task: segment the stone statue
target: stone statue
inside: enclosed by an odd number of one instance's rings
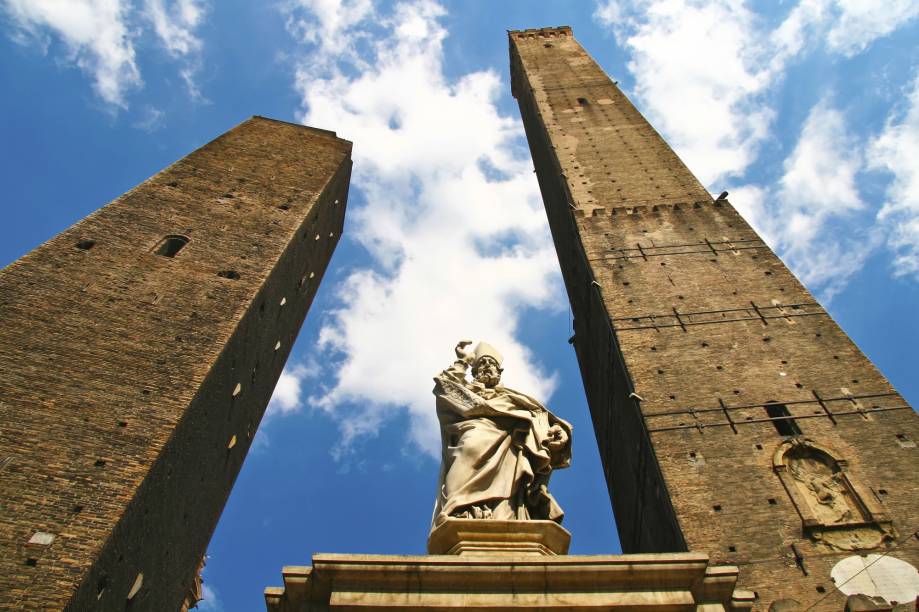
[[[509,520],[528,520],[547,519],[561,523],[563,512],[546,488],[553,469],[569,467],[571,425],[551,413],[535,399],[500,385],[502,356],[489,344],[481,341],[473,352],[467,349],[472,341],[462,340],[455,346],[456,362],[434,378],[437,414],[440,422],[442,439],[442,462],[432,527],[436,527],[449,518]],[[467,381],[466,374],[470,366],[473,380]]]

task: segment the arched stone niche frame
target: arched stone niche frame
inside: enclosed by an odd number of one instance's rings
[[[803,534],[813,540],[839,550],[862,550],[875,548],[896,536],[891,520],[882,504],[849,473],[847,460],[834,450],[807,437],[797,436],[785,440],[776,450],[773,456],[773,468],[791,499],[802,521]]]

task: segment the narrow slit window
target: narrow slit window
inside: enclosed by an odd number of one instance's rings
[[[801,431],[794,419],[785,405],[774,403],[770,403],[765,406],[768,415],[772,420],[771,422],[781,436],[796,436],[801,435]]]
[[[155,249],[155,254],[166,257],[174,257],[188,244],[189,240],[187,237],[179,235],[169,235],[162,239]]]

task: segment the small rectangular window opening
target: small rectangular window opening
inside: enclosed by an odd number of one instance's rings
[[[589,105],[589,100],[588,102],[587,98],[580,97],[576,99],[581,106],[585,106]]]
[[[163,238],[157,246],[154,253],[158,255],[171,258],[174,257],[188,244],[189,240],[187,237],[179,235],[170,235]]]
[[[771,422],[779,434],[783,436],[796,436],[801,435],[801,431],[785,405],[774,403],[770,403],[765,406],[768,415],[772,420]]]

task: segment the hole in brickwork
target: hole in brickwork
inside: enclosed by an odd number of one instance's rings
[[[664,370],[662,369],[658,369],[657,372],[659,374],[664,374]]]
[[[653,346],[651,347],[650,348],[651,351],[655,351],[658,349],[654,346]]]
[[[721,512],[722,508],[721,505],[714,505],[712,509],[716,512]]]
[[[728,552],[736,552],[736,547],[734,546],[729,546],[728,548]]]
[[[102,459],[97,459],[94,464],[97,467],[102,467],[106,465],[106,460]]]
[[[189,243],[189,238],[179,235],[169,235],[162,239],[155,249],[155,254],[165,257],[173,258]]]
[[[92,249],[95,245],[95,241],[91,240],[81,240],[75,244],[76,248],[83,250],[88,250]]]
[[[856,384],[859,383],[859,379],[852,379],[852,383]]]
[[[290,209],[290,206],[286,204],[283,204],[277,207],[281,210],[282,210],[286,211]]]
[[[833,359],[835,360],[839,360],[839,356],[837,355],[833,355]]]
[[[676,396],[675,395],[671,395],[670,394],[669,399],[674,400],[676,399]]]
[[[816,591],[821,594],[826,592],[826,588],[821,585],[819,585],[816,587]]]
[[[878,494],[882,496],[884,496],[888,495],[888,491],[885,489],[878,489]]]
[[[796,388],[803,388],[803,384],[799,383],[795,383]]]
[[[769,498],[767,502],[771,505],[777,505],[777,500],[774,498]]]
[[[771,337],[769,336],[763,336],[763,338],[762,338],[764,342],[769,342],[771,341]]]
[[[716,366],[716,370],[721,371],[725,368],[722,367],[724,366],[718,365]]]
[[[581,106],[585,106],[589,105],[589,101],[586,98],[580,97],[576,99]]]
[[[127,421],[126,421],[120,420],[122,421],[118,421],[118,426],[121,427],[127,427],[128,424]]]
[[[762,444],[755,444],[755,449],[758,450],[763,450],[763,448]]]
[[[783,436],[794,436],[801,435],[801,431],[797,424],[785,405],[780,404],[773,402],[768,402],[764,407],[773,425],[778,433]]]
[[[27,558],[25,562],[26,566],[36,566],[37,564],[37,559],[33,558]]]
[[[223,278],[234,280],[240,279],[240,275],[238,272],[231,270],[227,270],[223,271],[217,272],[217,276]]]

